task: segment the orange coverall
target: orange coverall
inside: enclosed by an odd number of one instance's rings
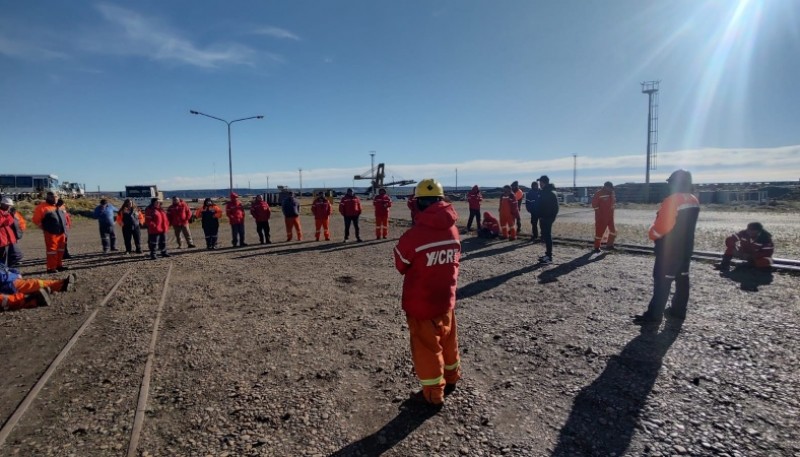
[[[595,212],[595,230],[594,249],[599,249],[603,238],[607,229],[608,235],[606,243],[607,248],[613,248],[616,235],[614,220],[615,194],[613,190],[609,190],[605,188],[601,188],[598,192],[595,193],[592,199],[592,206]]]
[[[516,198],[513,194],[500,196],[499,215],[501,231],[501,236],[515,241],[517,233],[516,221],[519,217],[519,207]]]
[[[64,280],[21,279],[14,280],[14,286],[18,292],[14,294],[0,294],[0,308],[4,311],[36,307],[36,301],[32,299],[26,299],[26,295],[36,292],[43,288],[48,288],[53,291],[62,291]]]
[[[64,210],[57,208],[55,204],[51,204],[45,201],[39,204],[35,209],[32,219],[33,223],[43,230],[46,250],[46,262],[48,272],[54,271],[63,266],[63,259],[66,241],[66,229],[67,225],[66,214]]]
[[[392,205],[391,197],[384,193],[375,196],[373,202],[375,209],[375,228],[376,240],[381,238],[386,239],[388,235],[388,230],[389,226],[388,222],[389,216],[389,209]]]

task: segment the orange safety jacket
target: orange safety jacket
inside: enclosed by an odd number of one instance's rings
[[[606,220],[609,216],[613,216],[616,201],[615,194],[613,190],[610,191],[604,188],[602,188],[594,194],[592,198],[592,207],[594,208],[596,217],[599,217]]]

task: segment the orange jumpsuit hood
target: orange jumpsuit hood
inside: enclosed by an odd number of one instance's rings
[[[443,201],[432,204],[423,211],[418,213],[415,218],[415,223],[424,226],[439,230],[443,230],[448,229],[454,225],[458,219],[458,215],[451,204]]]

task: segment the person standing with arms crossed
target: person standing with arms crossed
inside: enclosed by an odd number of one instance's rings
[[[389,209],[392,205],[391,197],[387,193],[385,189],[381,188],[378,195],[374,198],[373,202],[375,210],[375,227],[376,239],[386,239],[388,235],[388,231]]]
[[[58,271],[63,271],[67,269],[63,264],[63,257],[65,248],[67,225],[67,216],[65,211],[56,205],[57,201],[56,196],[53,192],[47,192],[45,201],[40,203],[35,209],[32,219],[33,223],[43,231],[46,250],[46,257],[47,273],[54,273]]]
[[[427,404],[437,407],[443,405],[446,394],[455,389],[456,384],[461,378],[456,319],[454,313],[461,246],[456,222],[459,218],[451,204],[444,201],[443,185],[432,179],[422,179],[416,188],[416,195],[419,212],[416,217],[415,224],[401,236],[394,250],[395,267],[403,276],[402,308],[406,314],[410,337],[411,354],[416,373],[422,385],[421,396]]]

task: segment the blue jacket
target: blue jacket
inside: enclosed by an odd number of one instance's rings
[[[99,205],[95,208],[93,214],[95,218],[97,218],[100,225],[107,226],[113,226],[115,217],[113,214],[119,210],[111,204],[106,204],[105,206]]]
[[[536,213],[536,205],[541,197],[541,190],[537,188],[538,189],[530,189],[526,195],[525,206],[526,204],[526,209],[530,214],[535,215]]]
[[[295,217],[299,216],[300,209],[300,205],[298,200],[294,197],[288,197],[283,200],[282,207],[282,211],[285,217]]]

